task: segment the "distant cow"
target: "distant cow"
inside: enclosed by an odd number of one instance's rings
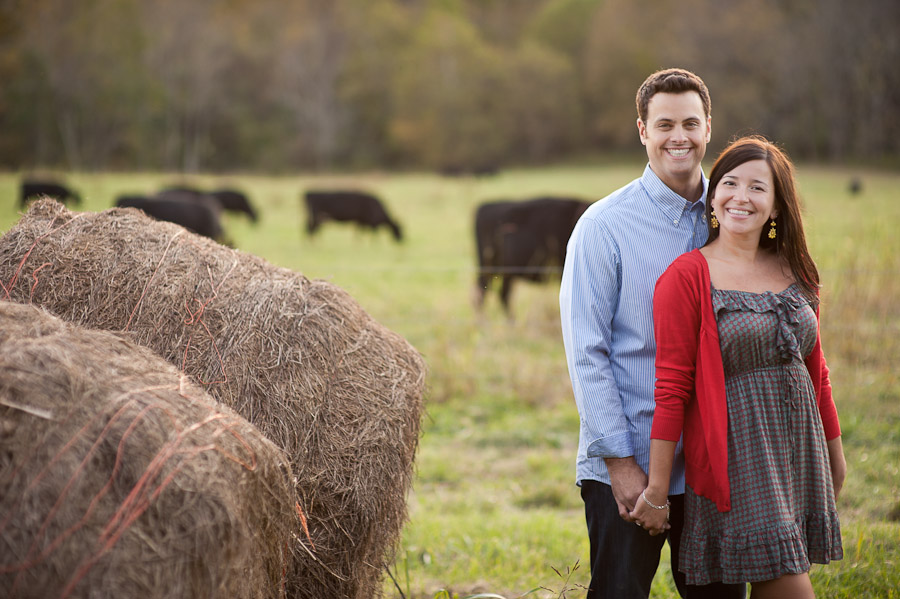
[[[396,241],[402,241],[402,234],[400,226],[388,215],[380,200],[375,196],[368,193],[356,191],[309,191],[304,195],[307,209],[307,231],[309,235],[314,234],[321,224],[329,220],[349,222],[354,222],[361,226],[368,227],[373,230],[382,225],[387,226],[391,231]]]
[[[523,201],[501,201],[484,203],[478,207],[475,216],[475,234],[479,267],[476,294],[476,302],[478,309],[483,306],[485,296],[495,276],[501,278],[500,299],[505,312],[510,315],[509,299],[513,280],[517,278],[538,282],[547,280],[554,269],[560,269],[564,265],[567,242],[578,219],[590,204],[580,199],[561,197],[542,197]]]
[[[258,214],[250,203],[248,197],[243,193],[239,191],[231,189],[219,189],[211,192],[210,195],[218,199],[224,210],[231,212],[242,213],[246,214],[253,222],[258,222]]]
[[[221,202],[216,198],[210,194],[187,187],[174,187],[161,190],[155,196],[151,196],[152,199],[158,199],[185,202],[202,204],[214,213],[217,221],[221,221],[221,216],[223,209]]]
[[[42,196],[48,196],[64,203],[71,201],[78,205],[82,201],[80,195],[58,182],[45,180],[26,180],[21,183],[20,206],[24,207],[29,200]]]
[[[122,208],[131,207],[139,209],[155,219],[174,223],[182,226],[196,233],[218,241],[222,241],[223,233],[218,214],[203,203],[187,201],[171,198],[148,197],[137,195],[123,195],[116,198],[116,206]]]
[[[499,165],[493,162],[484,162],[480,163],[465,165],[454,163],[449,163],[442,166],[439,169],[440,174],[446,177],[460,177],[470,175],[477,177],[484,177],[497,175],[500,169]]]
[[[232,189],[218,189],[211,192],[205,192],[188,185],[171,185],[157,193],[157,197],[176,197],[180,199],[186,199],[187,195],[176,196],[171,194],[191,194],[195,199],[202,198],[214,198],[223,210],[229,212],[246,214],[254,222],[258,222],[258,214],[252,206],[247,196],[242,192]]]

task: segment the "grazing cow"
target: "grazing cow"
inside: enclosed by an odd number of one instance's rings
[[[219,189],[208,193],[187,185],[172,185],[158,192],[156,197],[170,197],[180,199],[206,199],[211,198],[218,202],[221,209],[230,212],[246,214],[254,223],[258,221],[258,215],[250,203],[245,193],[232,189]]]
[[[491,162],[485,162],[468,165],[464,165],[453,163],[449,163],[442,166],[438,169],[440,174],[446,177],[460,177],[470,175],[476,177],[484,177],[497,175],[500,169],[498,164]]]
[[[475,215],[475,232],[479,270],[477,279],[476,304],[479,309],[483,306],[485,296],[495,276],[501,278],[500,299],[505,312],[511,314],[509,300],[513,279],[518,278],[538,282],[547,280],[550,272],[560,269],[564,265],[567,242],[578,219],[591,203],[576,198],[554,197],[541,197],[529,200],[488,202],[479,206]]]
[[[218,241],[223,240],[223,232],[218,213],[209,207],[206,203],[189,201],[171,197],[149,197],[137,195],[125,195],[117,197],[115,205],[121,208],[131,207],[141,210],[148,215],[158,220],[171,222],[182,226],[196,233]]]
[[[491,162],[487,162],[483,163],[480,163],[472,167],[471,170],[472,174],[477,177],[483,177],[494,176],[498,174],[500,170],[498,164]]]
[[[170,187],[160,191],[152,198],[167,200],[201,204],[205,206],[216,215],[216,219],[220,221],[223,207],[219,200],[211,195],[188,187]]]
[[[402,240],[401,228],[394,220],[390,218],[380,200],[372,194],[356,191],[309,191],[304,195],[307,209],[307,233],[312,236],[322,223],[328,220],[354,222],[361,226],[369,227],[373,230],[382,225],[388,226],[397,242]]]
[[[48,196],[66,204],[70,200],[76,204],[80,204],[82,201],[80,195],[63,185],[53,181],[43,180],[26,180],[21,183],[20,206],[24,207],[29,200],[42,196]]]
[[[246,214],[254,223],[258,222],[258,215],[249,201],[248,197],[243,193],[239,191],[231,189],[219,189],[211,192],[210,195],[216,198],[221,204],[224,210],[231,212],[242,213]]]

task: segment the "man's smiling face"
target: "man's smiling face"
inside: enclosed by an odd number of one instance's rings
[[[657,93],[649,100],[646,123],[639,118],[637,123],[641,140],[646,147],[651,168],[658,177],[672,189],[678,192],[698,180],[702,160],[705,154],[711,131],[711,121],[709,116],[705,115],[702,102],[698,93],[692,91],[683,93]]]

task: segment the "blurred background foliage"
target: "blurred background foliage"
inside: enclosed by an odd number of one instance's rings
[[[897,165],[900,149],[900,3],[895,0],[642,0],[189,0],[0,0],[0,169],[232,171],[277,172],[372,168],[466,171],[580,159],[584,157],[636,151],[634,93],[645,76],[659,68],[681,65],[702,75],[713,97],[713,147],[720,147],[736,132],[757,131],[782,142],[795,159]]]

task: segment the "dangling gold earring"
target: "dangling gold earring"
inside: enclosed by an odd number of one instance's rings
[[[771,239],[775,239],[776,237],[776,223],[774,219],[772,219],[770,223],[770,230],[768,233],[768,238]]]
[[[714,210],[711,211],[711,215],[710,224],[711,228],[716,229],[719,227],[719,222],[716,217],[715,212]]]

